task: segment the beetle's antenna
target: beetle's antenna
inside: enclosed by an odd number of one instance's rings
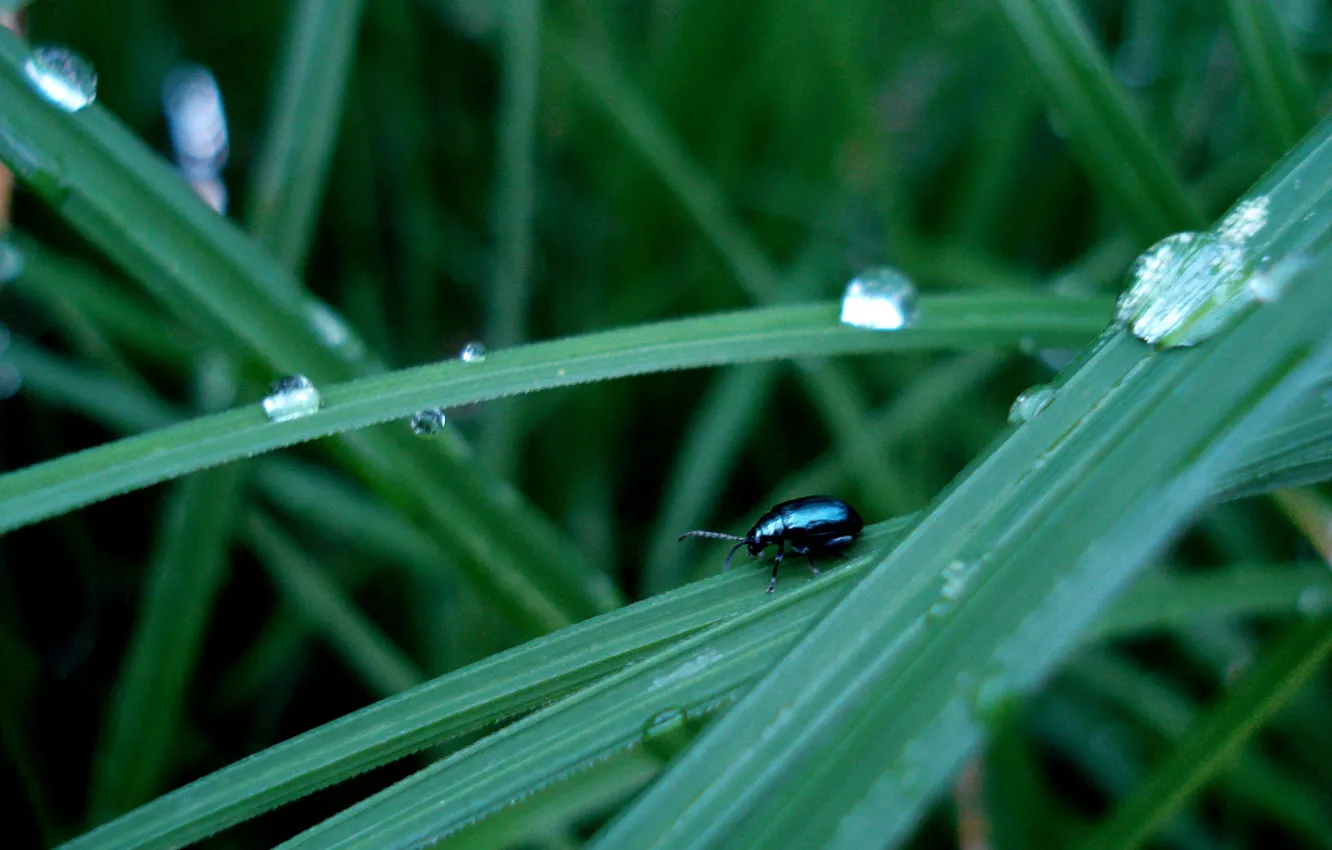
[[[687,532],[681,535],[677,540],[682,540],[689,537],[701,537],[713,539],[721,539],[739,541],[745,542],[746,538],[722,533],[701,530]]]
[[[723,566],[723,572],[728,572],[732,557],[734,553],[748,542],[746,539],[741,539],[728,553]]]

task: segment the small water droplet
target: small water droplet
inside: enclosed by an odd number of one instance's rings
[[[0,241],[0,284],[16,280],[23,270],[24,264],[22,255],[16,247],[6,241]]]
[[[162,94],[168,129],[178,166],[191,179],[215,177],[226,164],[229,153],[229,133],[221,94],[215,78],[208,68],[197,65],[182,65],[173,69],[164,80]]]
[[[845,288],[841,303],[840,322],[847,325],[875,330],[897,330],[914,325],[916,318],[917,290],[909,278],[892,268],[875,268],[857,275]]]
[[[657,713],[644,724],[643,741],[645,749],[663,760],[671,760],[689,741],[691,736],[686,711],[673,708]]]
[[[991,727],[999,724],[1008,713],[1016,701],[1018,693],[1012,681],[1001,673],[992,673],[980,677],[968,695],[968,704],[976,721]]]
[[[311,381],[303,375],[293,375],[281,379],[271,384],[269,394],[262,400],[262,408],[272,422],[281,422],[303,417],[317,412],[321,404],[320,394]]]
[[[7,399],[17,394],[22,385],[22,376],[17,366],[8,362],[0,362],[0,400]]]
[[[434,407],[421,410],[413,414],[409,421],[410,429],[417,435],[423,437],[433,437],[443,432],[446,424],[446,413],[440,408]]]
[[[1318,617],[1332,612],[1332,591],[1325,587],[1317,586],[1311,586],[1301,592],[1296,601],[1296,607],[1299,613],[1308,617]]]
[[[339,313],[317,298],[309,298],[306,307],[306,316],[308,324],[325,347],[340,352],[353,361],[358,361],[364,359],[366,352],[365,344]]]
[[[31,147],[26,139],[15,133],[0,114],[0,146],[7,152],[7,164],[20,182],[52,205],[58,206],[68,194],[69,187],[66,182],[62,163],[47,151]]]
[[[92,65],[77,53],[61,46],[45,46],[34,49],[24,64],[24,71],[35,90],[51,103],[68,112],[76,112],[95,102],[97,86],[97,75]]]
[[[1116,304],[1116,318],[1142,340],[1167,347],[1194,345],[1210,337],[1253,299],[1246,286],[1248,277],[1244,265],[1244,252],[1237,241],[1218,238],[1212,235],[1187,232],[1168,236],[1150,248],[1136,260],[1131,271],[1131,283]]]
[[[487,354],[487,350],[484,344],[478,341],[470,341],[464,345],[460,352],[459,358],[462,362],[469,363],[479,363],[485,361]]]
[[[1263,257],[1247,281],[1247,289],[1252,298],[1261,303],[1269,303],[1277,301],[1284,292],[1292,279],[1310,265],[1308,258],[1302,254],[1296,254],[1275,260],[1269,256]]]
[[[1050,385],[1038,384],[1023,391],[1019,394],[1011,406],[1008,415],[1008,421],[1013,424],[1023,424],[1036,418],[1054,399],[1057,393]]]

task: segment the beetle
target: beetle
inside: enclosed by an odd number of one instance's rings
[[[722,572],[728,571],[733,554],[743,546],[747,546],[749,556],[756,559],[769,545],[778,545],[778,550],[767,592],[774,593],[778,568],[785,554],[785,546],[789,543],[793,552],[807,555],[813,574],[820,575],[813,558],[817,554],[835,554],[846,557],[843,551],[863,529],[864,523],[857,511],[844,501],[829,496],[818,495],[803,497],[779,503],[760,517],[745,537],[709,531],[691,531],[679,536],[680,542],[689,537],[698,537],[739,541],[726,556]]]

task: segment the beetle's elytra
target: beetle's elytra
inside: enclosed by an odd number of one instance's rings
[[[709,531],[690,531],[680,536],[680,541],[690,536],[739,541],[728,553],[722,571],[728,570],[733,554],[745,545],[751,558],[758,558],[765,548],[775,544],[778,548],[767,593],[775,591],[777,571],[788,543],[794,553],[807,555],[812,572],[817,576],[819,572],[814,562],[814,555],[833,554],[845,557],[844,550],[864,528],[863,520],[853,507],[843,501],[829,496],[807,496],[780,503],[761,516],[745,537]]]

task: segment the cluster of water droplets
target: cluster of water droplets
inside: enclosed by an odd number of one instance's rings
[[[840,321],[844,324],[873,330],[894,331],[913,326],[917,317],[917,289],[908,277],[893,269],[881,267],[864,271],[851,280],[845,288],[841,302]]]
[[[319,410],[322,402],[319,391],[311,381],[303,375],[292,375],[278,380],[271,385],[268,393],[261,402],[262,410],[272,422],[284,422],[313,414]]]
[[[97,90],[97,74],[92,65],[77,53],[62,46],[43,46],[34,49],[24,64],[24,72],[33,88],[48,101],[66,112],[76,112],[95,102]]]
[[[1136,260],[1130,272],[1130,283],[1116,305],[1116,318],[1144,341],[1168,347],[1196,345],[1213,335],[1253,302],[1268,302],[1277,299],[1292,275],[1303,266],[1299,260],[1248,262],[1249,245],[1268,222],[1268,197],[1261,196],[1240,202],[1210,233],[1183,232],[1169,236],[1152,246]]]
[[[446,424],[446,412],[440,407],[431,407],[416,412],[409,418],[408,424],[413,433],[418,436],[428,438],[438,436],[444,432]],[[483,362],[486,358],[486,348],[480,341],[471,341],[462,346],[458,358],[461,362],[471,364]]]

